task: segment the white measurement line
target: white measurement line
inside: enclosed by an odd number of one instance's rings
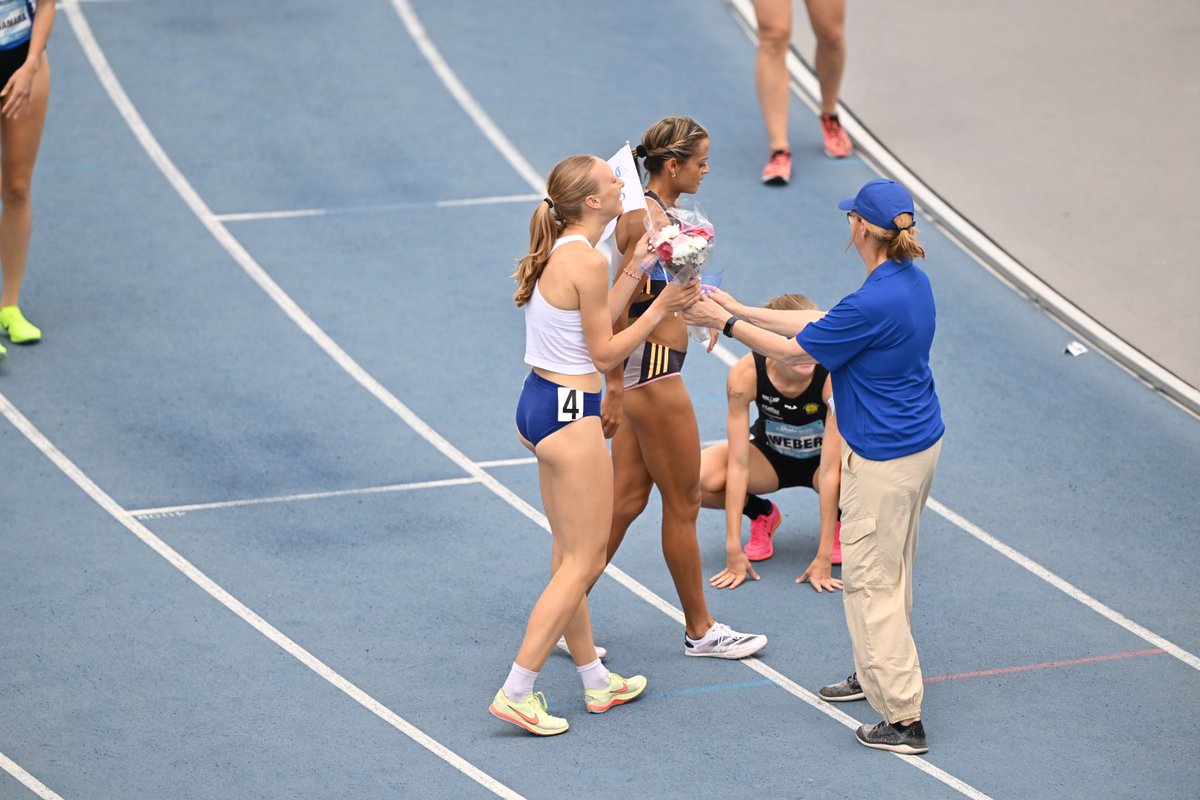
[[[490,461],[477,462],[478,466],[482,468],[489,468],[511,466],[535,464],[537,459],[531,456],[531,457],[505,459]]]
[[[2,753],[0,753],[0,767],[29,789],[40,798],[44,800],[63,800],[63,798]]]
[[[1190,385],[1121,338],[1043,281],[960,214],[893,154],[845,106],[839,105],[839,118],[867,163],[878,173],[904,184],[927,215],[947,230],[953,240],[987,270],[1048,313],[1067,329],[1086,339],[1121,367],[1195,416],[1200,416],[1200,390]],[[787,54],[787,63],[797,95],[816,113],[821,90],[816,78],[792,47]],[[751,0],[726,0],[752,41],[757,42],[757,23]]]
[[[1123,628],[1195,669],[1200,670],[1200,658],[1114,610],[1033,560],[993,536],[961,515],[953,511],[931,497],[927,502],[928,507],[967,533],[1044,581]]]
[[[287,219],[345,214],[370,213],[438,208],[450,208],[512,203],[533,202],[541,199],[542,195],[528,194],[516,194],[420,202],[383,204],[356,206],[269,211],[214,214],[214,219],[223,222],[233,222]]]
[[[170,516],[181,516],[187,512],[292,502],[341,497],[406,491],[464,485],[477,483],[478,479],[471,477],[458,478],[352,489],[328,491],[236,500],[131,510],[129,512],[133,517],[148,518]]]

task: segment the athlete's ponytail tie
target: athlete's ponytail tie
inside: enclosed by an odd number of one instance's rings
[[[552,210],[554,206],[554,205],[553,201],[548,197],[547,197],[542,201]]]
[[[648,152],[643,144],[639,143],[635,149],[635,153],[638,158],[645,159],[649,157]]]

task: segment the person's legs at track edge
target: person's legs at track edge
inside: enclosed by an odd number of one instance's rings
[[[792,28],[792,11],[791,0],[754,0],[753,4],[758,25],[758,45],[755,68],[756,88],[768,138],[769,160],[762,173],[763,184],[785,186],[791,179],[791,153],[788,138],[788,124],[790,80],[786,64],[786,56],[790,47]]]
[[[50,87],[50,69],[48,60],[44,54],[34,80],[29,106],[23,115],[15,119],[4,118],[0,124],[0,198],[3,208],[0,218],[0,259],[2,291],[0,295],[0,328],[6,331],[12,342],[29,344],[41,340],[41,331],[24,318],[19,308],[19,296],[25,270],[32,226],[32,214],[29,196],[33,170],[43,131]]]
[[[834,158],[845,158],[853,152],[852,144],[838,117],[838,104],[847,51],[845,28],[846,0],[805,0],[811,26],[817,42],[814,60],[814,64],[821,93],[821,120],[824,148],[827,155]]]

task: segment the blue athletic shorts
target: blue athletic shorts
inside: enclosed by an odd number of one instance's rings
[[[590,393],[562,386],[546,379],[531,371],[525,381],[516,412],[517,428],[521,435],[535,446],[543,439],[570,423],[588,416],[600,416],[601,393]]]

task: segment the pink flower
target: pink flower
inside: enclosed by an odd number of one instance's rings
[[[672,259],[673,251],[671,241],[664,241],[658,245],[656,252],[659,259],[666,264],[670,264]]]
[[[712,241],[714,237],[714,229],[710,226],[695,226],[681,225],[681,233],[700,237],[708,241]]]

